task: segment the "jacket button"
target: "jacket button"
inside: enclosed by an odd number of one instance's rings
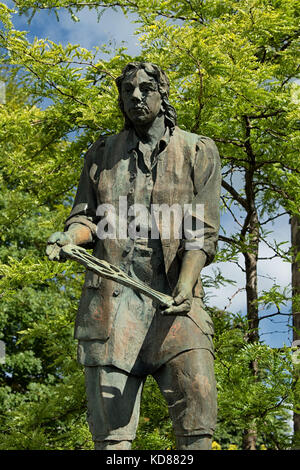
[[[124,253],[125,255],[130,253],[131,249],[130,245],[129,247],[128,245],[126,248],[125,246]]]
[[[119,289],[115,289],[117,290],[114,290],[113,295],[115,297],[117,297],[120,293]]]

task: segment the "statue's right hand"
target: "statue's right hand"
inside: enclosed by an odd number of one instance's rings
[[[70,236],[67,232],[54,232],[49,238],[47,242],[47,244],[46,253],[50,261],[64,261],[61,257],[60,255],[61,247],[65,245],[70,244],[73,242]]]

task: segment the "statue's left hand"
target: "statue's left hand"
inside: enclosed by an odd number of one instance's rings
[[[181,282],[178,282],[174,290],[172,295],[174,299],[174,304],[161,312],[165,315],[186,315],[190,311],[192,304],[193,296],[192,292],[192,288],[186,284]]]

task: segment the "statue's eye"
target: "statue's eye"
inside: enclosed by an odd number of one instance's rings
[[[157,91],[157,87],[153,84],[149,83],[151,84],[147,84],[141,85],[141,91],[146,92],[148,92]]]
[[[128,93],[132,92],[133,88],[133,87],[128,84],[126,85],[124,85],[123,88],[123,92]]]

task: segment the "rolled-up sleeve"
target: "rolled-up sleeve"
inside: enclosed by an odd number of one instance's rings
[[[192,226],[197,228],[192,230],[189,237],[189,231],[184,231],[188,235],[184,241],[184,246],[185,250],[201,250],[205,252],[207,258],[206,265],[210,264],[213,260],[215,255],[220,225],[220,206],[219,206],[221,187],[221,166],[219,154],[217,147],[211,139],[206,137],[201,137],[196,147],[196,152],[193,172],[194,198],[189,210],[190,221],[192,218]]]
[[[84,225],[88,227],[95,238],[97,221],[96,217],[97,201],[95,186],[93,181],[94,177],[94,166],[92,163],[93,152],[92,149],[85,155],[84,164],[78,185],[76,194],[71,212],[65,223],[65,231],[67,231],[70,226],[75,223]]]

